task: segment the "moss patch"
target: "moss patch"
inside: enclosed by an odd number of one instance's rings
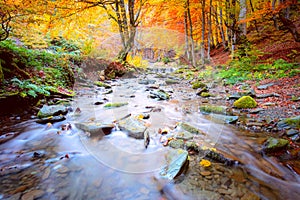
[[[192,88],[195,89],[202,88],[206,87],[206,85],[200,81],[196,81],[192,83]]]
[[[95,81],[94,84],[99,87],[103,87],[107,89],[111,88],[111,85],[105,83],[100,81]]]
[[[115,108],[127,105],[129,104],[126,102],[117,102],[115,103],[108,103],[104,105],[104,108]]]
[[[206,113],[212,113],[221,114],[225,114],[227,113],[226,109],[228,108],[224,106],[222,106],[206,105],[204,106],[200,106],[200,111]]]
[[[244,96],[235,101],[233,105],[235,106],[233,107],[240,108],[255,108],[257,105],[257,103],[252,97],[248,96]]]

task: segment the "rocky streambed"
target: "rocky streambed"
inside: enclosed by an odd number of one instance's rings
[[[276,138],[272,139],[269,132],[255,132],[239,128],[233,124],[243,122],[240,115],[228,108],[228,96],[218,88],[220,96],[201,97],[198,90],[193,89],[190,83],[173,74],[174,68],[154,67],[138,77],[108,81],[104,85],[87,80],[77,80],[75,89],[78,95],[69,101],[59,105],[43,107],[36,118],[5,127],[1,137],[0,156],[0,198],[5,199],[245,199],[296,199],[300,197],[300,180],[297,172],[297,154],[293,159],[285,157],[288,164],[282,165],[277,158],[267,153],[274,150],[287,151],[288,143],[280,141]],[[209,85],[210,92],[217,88],[214,84]],[[282,121],[282,127],[290,126]]]

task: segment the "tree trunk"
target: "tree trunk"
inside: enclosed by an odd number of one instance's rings
[[[245,20],[246,18],[247,13],[246,4],[246,0],[240,0],[240,5],[239,20]],[[240,24],[240,29],[243,35],[246,35],[247,33],[247,23],[245,22]]]
[[[191,57],[190,57],[189,42],[188,26],[187,13],[186,9],[184,12],[184,21],[185,37],[185,49],[187,58],[189,61]]]
[[[190,34],[191,50],[191,55],[192,65],[195,66],[196,66],[195,55],[195,50],[193,36],[193,30],[191,16],[190,9],[189,0],[187,0],[187,15],[189,23]]]
[[[222,40],[222,43],[225,50],[226,48],[226,42],[223,26],[223,16],[222,9],[220,6],[219,17],[220,15],[220,20],[219,27]],[[217,14],[216,17],[218,16]]]
[[[257,24],[257,20],[254,20],[254,22],[255,28],[258,34],[260,34],[258,28]],[[250,5],[252,13],[254,13],[254,9],[253,5],[252,0],[248,0],[250,1]]]
[[[209,62],[210,59],[210,54],[211,44],[212,28],[211,18],[212,14],[212,0],[210,0],[209,5],[209,9],[208,24],[208,43],[207,58]]]
[[[275,15],[273,15],[272,20],[273,18],[274,26],[276,29],[276,30],[280,30],[279,29],[277,21],[277,16]],[[274,11],[275,10],[276,2],[278,0],[272,0],[272,10]]]
[[[202,8],[201,6],[202,10],[201,8],[202,12],[202,34],[200,46],[201,46],[201,63],[204,64],[205,62],[205,49],[204,45],[205,37],[205,0],[202,0]]]

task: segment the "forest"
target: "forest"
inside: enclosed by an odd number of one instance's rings
[[[0,199],[245,199],[300,199],[300,5],[298,0],[49,0],[0,0]]]

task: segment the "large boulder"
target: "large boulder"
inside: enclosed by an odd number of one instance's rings
[[[66,107],[62,105],[55,105],[47,106],[49,105],[44,105],[39,111],[37,115],[39,119],[40,118],[44,118],[52,116],[62,115],[66,115],[68,111]]]

